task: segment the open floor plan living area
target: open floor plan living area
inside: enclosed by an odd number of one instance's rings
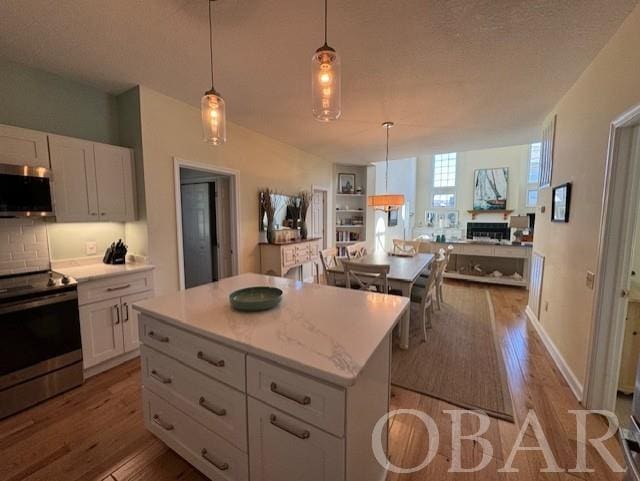
[[[0,481],[640,481],[640,4],[638,0],[400,0],[256,0],[14,0],[0,2]]]

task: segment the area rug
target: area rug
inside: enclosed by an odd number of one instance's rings
[[[396,344],[393,349],[391,371],[392,384],[442,400],[465,409],[482,411],[491,416],[513,422],[513,405],[509,390],[504,360],[496,338],[494,313],[489,292],[486,288],[468,285],[444,284],[444,302],[440,311],[436,309],[432,321],[432,329],[427,330],[427,341],[423,342],[421,319],[414,305],[412,312],[412,326],[409,350],[401,350]]]

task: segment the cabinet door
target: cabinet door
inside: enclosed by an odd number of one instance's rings
[[[132,308],[132,304],[153,297],[153,291],[147,291],[139,293],[121,297],[121,307],[124,349],[124,352],[129,352],[138,348],[139,347],[138,312]]]
[[[633,393],[635,383],[636,371],[640,354],[640,303],[634,302],[628,302],[627,315],[623,344],[623,348],[620,369],[619,384],[618,389],[624,393],[629,394]]]
[[[131,149],[103,144],[94,144],[95,163],[100,221],[129,221],[135,219],[134,204],[133,171],[133,157]]]
[[[59,136],[49,135],[49,145],[51,157],[51,166],[53,177],[53,195],[55,206],[56,218],[58,222],[89,221],[99,221],[93,142]]]
[[[282,481],[286,480],[305,481],[344,481],[344,440],[333,436],[298,420],[249,397],[249,429],[250,477],[251,481]]]
[[[47,143],[47,136],[45,133],[6,125],[0,125],[0,163],[16,165],[26,165],[32,167],[50,167],[49,154]]]
[[[123,340],[122,316],[120,308],[120,298],[80,306],[79,310],[83,353],[83,364],[85,369],[124,353]]]

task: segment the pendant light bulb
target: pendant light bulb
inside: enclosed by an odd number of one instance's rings
[[[327,44],[327,0],[325,0],[325,43],[313,54],[311,67],[312,73],[312,111],[315,118],[320,121],[326,122],[337,120],[341,114],[341,73],[340,58],[336,51]]]
[[[216,91],[213,85],[214,75],[213,50],[211,4],[213,0],[208,0],[209,12],[209,29],[210,51],[211,83],[211,89],[205,92],[201,100],[201,118],[204,141],[213,145],[220,145],[226,143],[226,111],[225,102],[221,95]]]

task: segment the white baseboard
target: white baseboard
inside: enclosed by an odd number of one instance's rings
[[[103,372],[109,370],[118,365],[135,358],[135,357],[139,357],[140,353],[139,348],[134,350],[104,362],[100,364],[91,367],[84,370],[84,379],[87,379]]]
[[[550,355],[574,394],[579,403],[581,402],[583,397],[583,386],[570,368],[566,361],[549,336],[546,331],[537,318],[531,308],[527,305],[525,312],[529,320],[535,329]]]

